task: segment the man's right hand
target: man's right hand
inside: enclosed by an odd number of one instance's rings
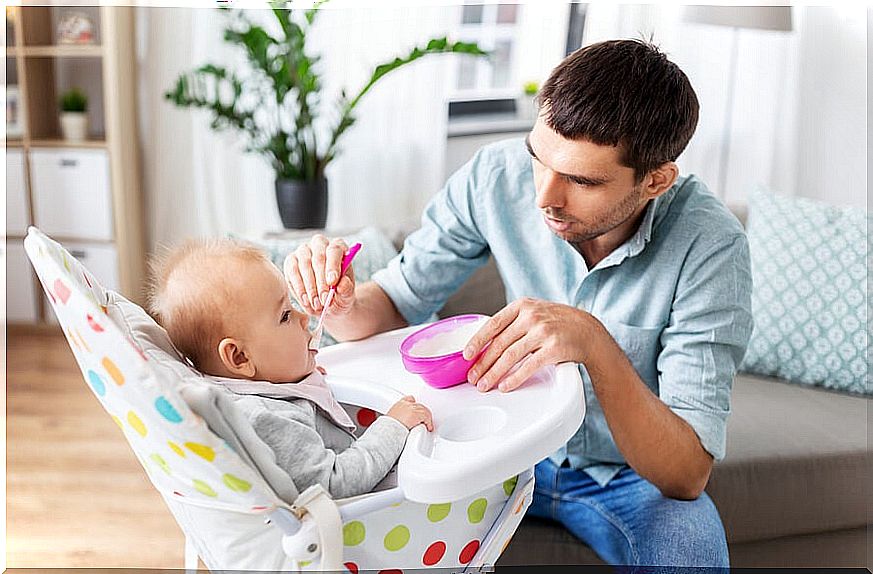
[[[347,314],[355,302],[355,278],[351,264],[343,276],[339,276],[343,257],[349,249],[347,244],[341,239],[329,239],[318,233],[309,242],[302,245],[286,257],[283,265],[285,278],[292,292],[304,311],[311,315],[321,314],[323,304],[331,287],[336,285],[336,292],[328,312],[329,317]]]

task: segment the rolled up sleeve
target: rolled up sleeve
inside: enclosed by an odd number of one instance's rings
[[[745,235],[736,235],[720,241],[703,243],[692,248],[680,276],[668,326],[661,334],[662,350],[658,357],[659,395],[672,411],[687,422],[697,434],[703,447],[716,460],[722,460],[726,453],[726,424],[730,411],[730,394],[734,375],[743,357],[752,331],[751,292],[752,285],[748,245]]]
[[[462,285],[475,269],[487,262],[489,254],[488,245],[478,225],[475,201],[477,192],[489,177],[489,163],[480,152],[449,179],[446,185],[430,202],[423,214],[421,227],[407,237],[402,250],[386,267],[373,275],[373,279],[386,293],[409,324],[418,324],[425,321],[441,308],[449,297]]]

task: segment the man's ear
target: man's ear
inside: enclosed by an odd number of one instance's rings
[[[676,181],[679,173],[678,166],[673,162],[666,162],[649,172],[644,181],[645,188],[644,191],[649,199],[653,199],[661,195],[670,189]]]
[[[226,369],[231,373],[233,377],[246,378],[254,378],[256,371],[256,367],[250,356],[243,349],[239,341],[232,338],[223,338],[218,345],[218,352],[220,360]]]

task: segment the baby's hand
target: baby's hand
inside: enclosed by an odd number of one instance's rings
[[[391,407],[386,414],[388,416],[397,420],[409,429],[411,429],[419,424],[424,424],[428,431],[433,431],[433,426],[432,415],[429,409],[421,403],[416,403],[413,396],[405,396]]]

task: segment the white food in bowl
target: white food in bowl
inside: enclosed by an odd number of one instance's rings
[[[419,341],[413,345],[409,352],[410,356],[422,358],[446,355],[453,353],[462,351],[470,339],[484,324],[488,320],[488,316],[479,320],[463,324],[452,330],[436,334],[433,336]]]

